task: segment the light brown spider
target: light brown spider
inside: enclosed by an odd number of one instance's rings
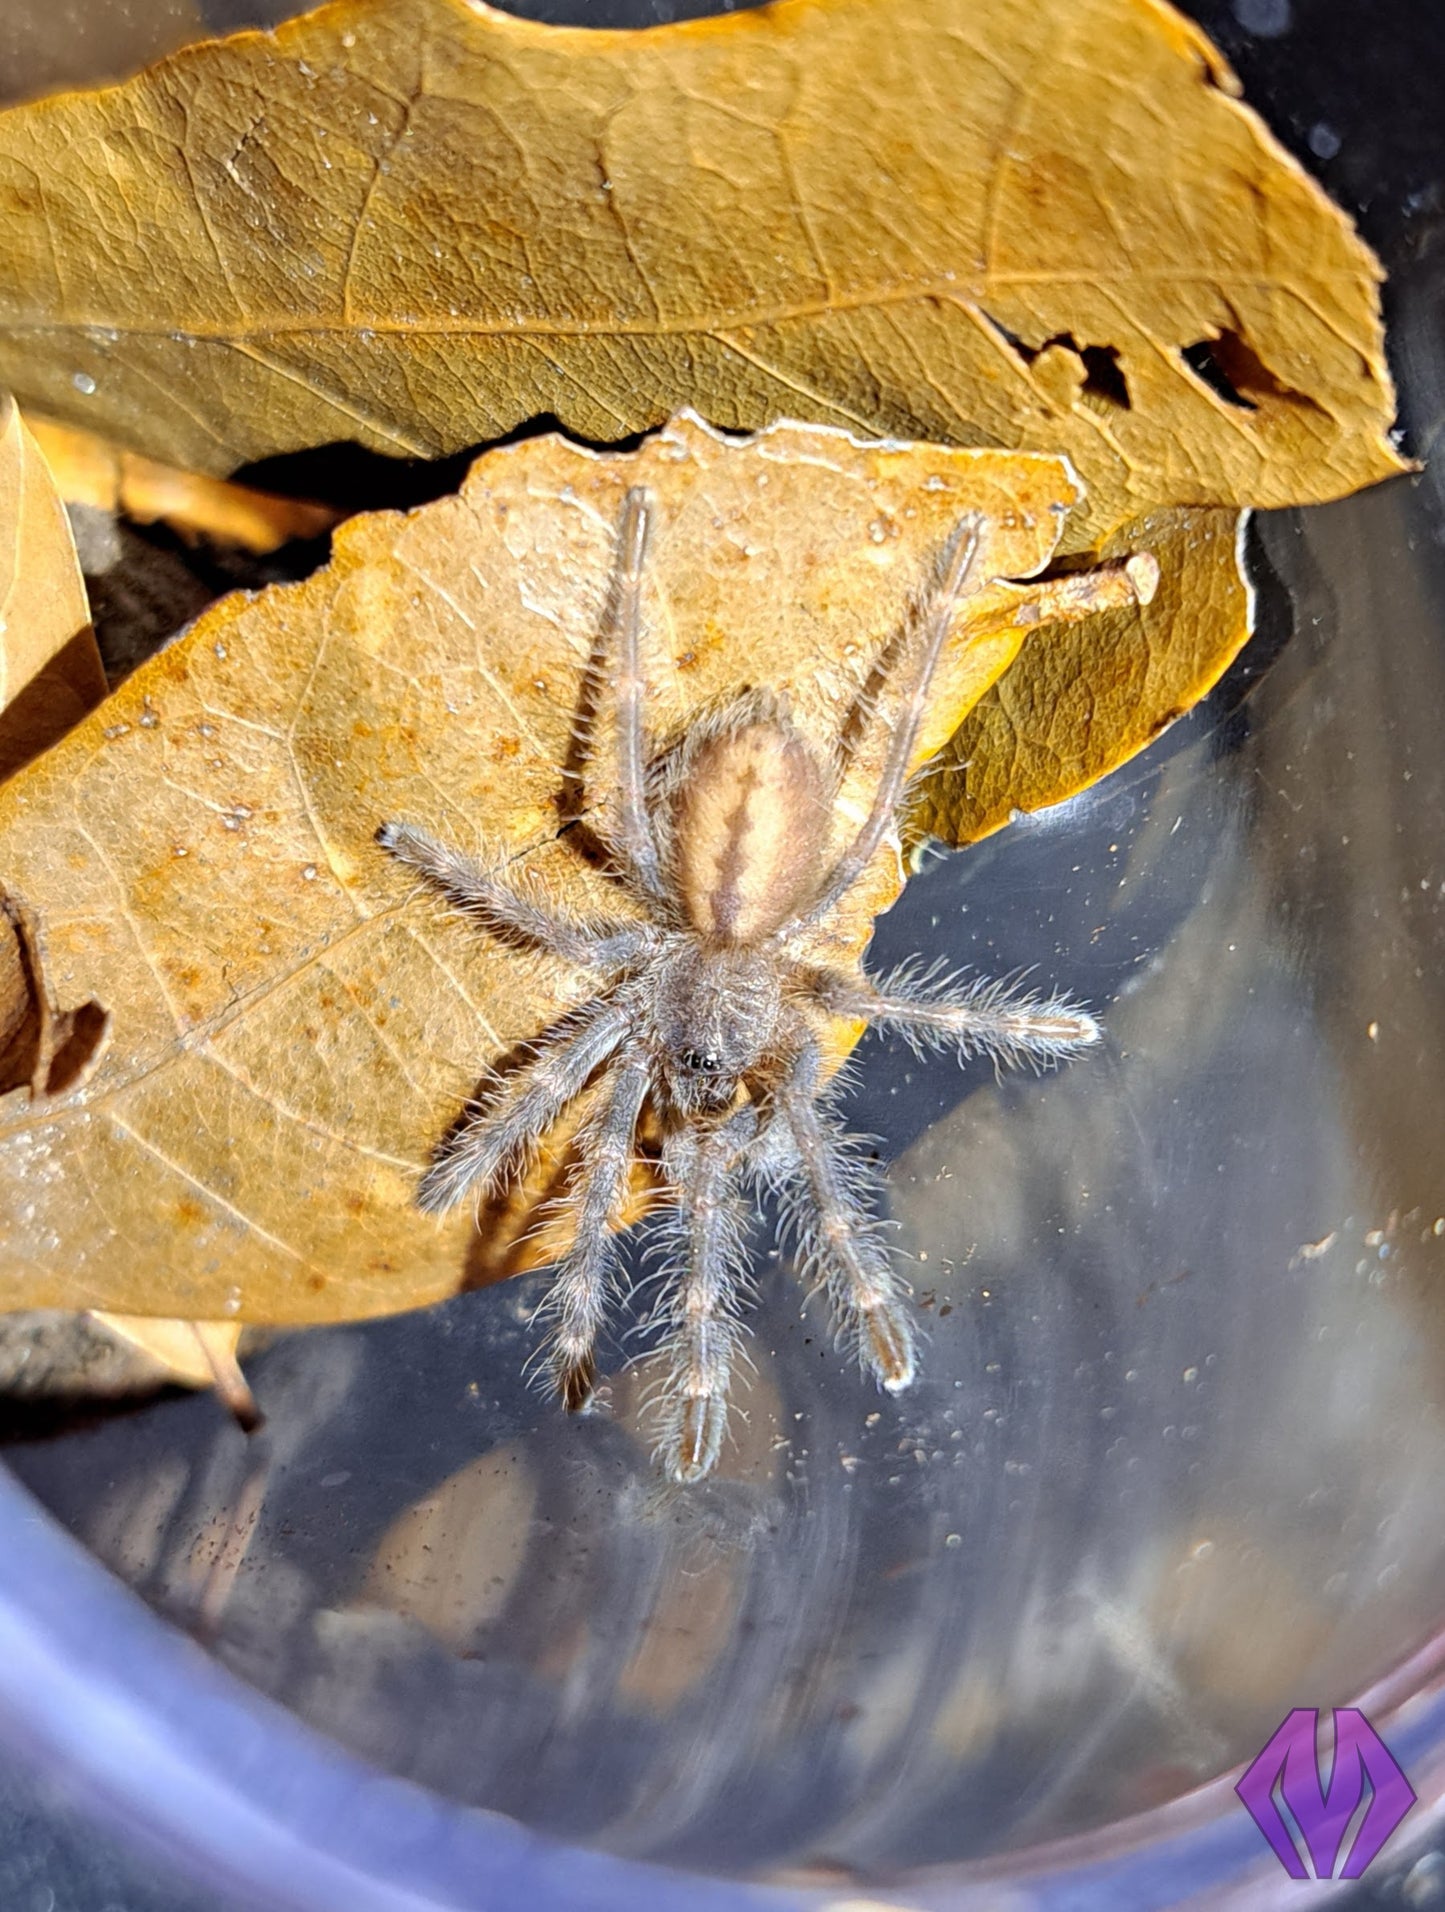
[[[912,685],[887,738],[882,774],[866,822],[841,846],[834,842],[838,761],[818,754],[777,696],[751,691],[696,725],[678,748],[650,762],[642,712],[638,603],[652,507],[647,492],[628,491],[618,525],[615,612],[616,821],[609,844],[615,878],[645,909],[648,920],[583,921],[523,892],[405,822],[383,824],[377,841],[498,938],[558,956],[597,975],[598,993],[538,1037],[527,1060],[451,1130],[418,1187],[418,1205],[432,1214],[495,1193],[523,1168],[540,1137],[592,1080],[601,1078],[599,1107],[581,1129],[571,1193],[576,1233],[549,1286],[545,1367],[569,1408],[584,1406],[595,1384],[595,1346],[618,1267],[612,1225],[627,1190],[645,1104],[661,1130],[661,1171],[675,1207],[662,1279],[658,1457],[673,1479],[693,1482],[713,1469],[725,1434],[730,1373],[739,1352],[745,1183],[781,1188],[800,1246],[800,1271],[809,1294],[821,1290],[864,1367],[891,1393],[914,1379],[916,1337],[904,1283],[885,1249],[872,1177],[824,1101],[824,1030],[830,1017],[854,1018],[898,1030],[915,1043],[1049,1065],[1098,1040],[1098,1025],[1070,1001],[1021,995],[1000,984],[900,973],[875,984],[810,962],[799,945],[859,879],[901,809],[931,680],[961,597],[982,586],[983,520],[966,517],[947,541],[892,668],[911,663]]]

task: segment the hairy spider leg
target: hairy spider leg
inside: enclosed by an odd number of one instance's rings
[[[576,1412],[590,1400],[595,1381],[595,1347],[616,1273],[617,1255],[611,1224],[625,1197],[634,1151],[635,1130],[649,1085],[650,1071],[645,1050],[638,1044],[626,1046],[609,1073],[607,1098],[600,1111],[585,1124],[578,1137],[579,1163],[574,1185],[579,1197],[572,1244],[558,1265],[538,1317],[550,1323],[546,1355],[547,1367],[567,1408]]]
[[[898,808],[908,781],[910,760],[927,705],[931,683],[960,598],[983,583],[977,569],[984,550],[981,516],[970,513],[957,524],[941,554],[938,578],[923,607],[921,656],[907,704],[893,725],[882,774],[869,815],[808,906],[776,932],[784,941],[825,916],[852,886],[872,858]]]
[[[383,824],[376,833],[376,842],[398,860],[413,869],[454,904],[502,939],[542,950],[583,967],[605,972],[624,967],[651,940],[645,927],[619,921],[586,919],[533,900],[515,887],[488,875],[475,861],[410,824],[392,821]]]
[[[665,1370],[658,1389],[661,1429],[656,1454],[673,1479],[686,1483],[705,1477],[715,1465],[726,1430],[729,1387],[742,1333],[735,1314],[742,1289],[742,1205],[733,1168],[737,1147],[732,1123],[723,1123],[696,1136],[679,1131],[664,1142],[664,1169],[679,1206],[670,1234],[677,1264],[667,1290],[667,1332],[657,1355]]]
[[[822,1053],[816,1038],[809,1037],[775,1094],[791,1136],[807,1199],[790,1201],[792,1225],[800,1238],[802,1271],[810,1291],[824,1288],[841,1331],[854,1335],[860,1363],[892,1394],[907,1388],[914,1378],[916,1335],[907,1301],[909,1290],[890,1260],[877,1220],[859,1185],[866,1180],[841,1128],[819,1112],[816,1100],[822,1076]]]
[[[1027,991],[1010,982],[915,971],[905,966],[882,979],[879,985],[824,968],[806,975],[807,992],[829,1014],[864,1021],[902,1033],[915,1047],[955,1048],[961,1060],[987,1053],[999,1067],[1032,1061],[1040,1069],[1069,1059],[1100,1040],[1101,1030],[1093,1017],[1067,997]]]
[[[617,529],[617,557],[613,591],[613,609],[618,646],[614,680],[617,778],[620,817],[616,844],[639,888],[656,903],[667,900],[658,849],[647,814],[644,710],[645,683],[640,660],[641,585],[651,522],[651,499],[644,487],[631,487],[625,495]]]
[[[437,1215],[452,1207],[470,1191],[484,1198],[520,1169],[539,1139],[632,1032],[635,1019],[632,1004],[621,996],[603,997],[585,1004],[536,1039],[532,1060],[506,1078],[496,1100],[470,1109],[463,1123],[442,1142],[418,1187],[416,1202],[423,1211]]]

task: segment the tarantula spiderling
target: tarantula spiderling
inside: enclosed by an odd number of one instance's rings
[[[496,1192],[518,1173],[556,1117],[595,1080],[600,1100],[579,1133],[569,1200],[575,1211],[575,1238],[557,1267],[541,1312],[549,1324],[544,1365],[569,1408],[583,1407],[594,1388],[596,1343],[618,1270],[612,1225],[629,1184],[639,1122],[649,1103],[661,1133],[661,1171],[673,1203],[663,1272],[659,1458],[673,1479],[693,1482],[713,1469],[725,1434],[730,1373],[740,1353],[745,1183],[780,1187],[797,1236],[806,1290],[822,1292],[865,1369],[892,1393],[914,1379],[916,1338],[905,1285],[885,1248],[871,1176],[825,1102],[824,1031],[829,1018],[850,1018],[897,1030],[915,1043],[1045,1065],[1069,1058],[1098,1039],[1097,1023],[1071,1001],[905,970],[877,983],[817,964],[801,945],[861,877],[902,808],[931,682],[961,599],[986,584],[986,521],[965,516],[947,540],[895,659],[913,674],[882,751],[883,768],[867,817],[845,841],[835,842],[841,751],[821,755],[776,695],[749,691],[695,725],[674,750],[650,758],[643,719],[639,600],[653,505],[643,488],[631,489],[620,512],[612,604],[615,821],[607,836],[615,879],[645,911],[644,919],[579,920],[519,889],[404,821],[383,824],[376,840],[494,936],[560,957],[597,977],[598,992],[538,1037],[529,1059],[451,1129],[418,1187],[418,1206],[432,1214]]]

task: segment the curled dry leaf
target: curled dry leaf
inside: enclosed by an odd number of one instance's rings
[[[737,429],[789,416],[915,439],[1059,450],[1071,456],[1089,496],[1069,535],[1078,549],[1130,516],[1166,505],[1279,505],[1335,497],[1402,468],[1386,433],[1395,409],[1378,320],[1378,264],[1342,216],[1237,99],[1235,79],[1199,30],[1159,0],[797,0],[635,34],[539,26],[464,0],[345,0],[276,30],[184,50],[122,88],[41,102],[0,118],[0,376],[29,401],[185,467],[218,472],[275,452],[346,439],[389,452],[432,455],[492,439],[540,413],[593,440],[617,440],[687,405]]]
[[[0,621],[0,777],[50,745],[105,696],[106,685],[69,525],[44,455],[13,403],[8,400],[0,429],[0,555]],[[0,897],[0,1097],[23,1090],[31,1105],[65,1096],[80,1085],[94,1069],[109,1033],[109,1012],[95,999],[63,1011],[55,999],[49,980],[44,938],[36,913],[17,897]],[[218,1387],[240,1420],[255,1422],[255,1409],[235,1359],[240,1330],[235,1324],[153,1321],[129,1331],[119,1317],[96,1317],[109,1329],[148,1353],[162,1372],[190,1385]],[[85,1387],[85,1367],[77,1365],[76,1385]]]
[[[43,457],[13,401],[0,397],[0,779],[9,775],[56,740],[105,695],[106,684],[69,523]]]
[[[94,1310],[90,1319],[153,1362],[159,1379],[194,1388],[214,1388],[239,1423],[249,1430],[259,1425],[260,1413],[239,1366],[238,1353],[243,1327],[235,1321],[194,1321],[119,1315]]]
[[[1027,578],[1048,562],[1078,488],[1064,460],[1040,455],[857,443],[834,431],[784,426],[739,445],[683,418],[630,455],[597,456],[557,438],[529,440],[479,459],[460,494],[414,512],[354,518],[338,530],[333,563],[301,584],[222,601],[0,797],[0,874],[44,912],[56,972],[72,998],[100,991],[115,1010],[114,1038],[93,1077],[54,1109],[0,1108],[0,1300],[7,1306],[68,1306],[281,1324],[362,1316],[425,1303],[516,1266],[516,1220],[477,1235],[467,1213],[429,1220],[411,1206],[418,1173],[486,1065],[551,1021],[588,986],[563,966],[505,949],[419,891],[372,840],[381,820],[402,816],[589,906],[619,907],[618,889],[583,856],[574,731],[596,668],[622,494],[639,482],[655,493],[657,527],[644,588],[650,730],[661,744],[712,701],[758,683],[789,695],[799,723],[831,739],[961,515],[984,514],[991,574]],[[1147,566],[1116,565],[1095,588],[993,584],[967,602],[941,671],[920,753],[935,752],[1037,629],[1038,602],[1071,617],[1149,587]],[[855,963],[901,878],[896,846],[886,845],[819,947],[843,967]],[[839,813],[857,812],[878,768],[868,731],[848,762]]]
[[[0,775],[6,775],[48,746],[105,695],[105,683],[68,522],[41,455],[12,401],[0,413]],[[0,1096],[23,1089],[31,1102],[67,1093],[87,1074],[106,1038],[108,1014],[94,999],[67,1011],[57,1002],[48,977],[44,939],[38,919],[20,896],[0,894]]]
[[[1220,509],[1147,514],[1121,529],[1103,548],[1108,560],[1146,549],[1160,562],[1159,588],[1148,601],[1110,607],[1084,626],[1057,625],[1023,650],[1014,665],[977,704],[927,774],[916,814],[917,826],[952,844],[967,844],[1005,825],[1015,813],[1037,811],[1075,795],[1146,745],[1210,689],[1250,637],[1254,601],[1241,569],[1241,514]]]
[[[95,433],[32,413],[27,423],[48,464],[59,495],[69,504],[83,504],[145,524],[163,520],[189,542],[204,538],[264,556],[292,539],[314,539],[330,531],[344,514],[322,503],[285,497],[182,470],[121,448]]]

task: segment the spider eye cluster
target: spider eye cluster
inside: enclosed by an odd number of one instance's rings
[[[722,1073],[724,1066],[722,1057],[714,1051],[687,1050],[681,1057],[683,1067],[692,1073],[709,1076],[714,1076]]]

